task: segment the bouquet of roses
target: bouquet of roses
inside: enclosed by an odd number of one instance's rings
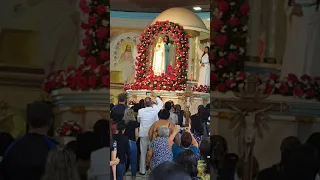
[[[73,121],[67,121],[69,122],[64,122],[63,125],[58,128],[57,129],[56,131],[59,136],[76,136],[82,133],[82,127],[80,125]]]

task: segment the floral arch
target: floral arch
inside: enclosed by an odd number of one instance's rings
[[[188,58],[189,45],[188,44],[189,37],[182,26],[176,23],[168,21],[156,21],[153,25],[148,25],[144,32],[140,37],[140,43],[137,47],[138,51],[138,57],[136,57],[135,65],[136,67],[135,82],[132,84],[127,84],[124,89],[126,90],[130,89],[135,90],[165,90],[169,91],[182,90],[186,87],[187,80]],[[169,73],[158,76],[153,74],[152,67],[146,66],[150,61],[151,54],[148,50],[153,43],[153,39],[159,35],[167,35],[173,38],[177,48],[175,57],[176,59],[175,63],[173,67],[169,67]]]

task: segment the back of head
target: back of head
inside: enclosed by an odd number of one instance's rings
[[[212,167],[220,169],[223,164],[222,164],[228,152],[228,147],[227,142],[225,138],[219,135],[214,135],[210,136],[210,141],[211,159],[211,163],[210,163]]]
[[[170,130],[168,126],[162,126],[158,128],[158,136],[161,137],[169,137],[170,133]]]
[[[206,108],[200,108],[199,111],[200,117],[205,120],[209,120],[208,119],[210,116],[210,109]]]
[[[59,148],[58,148],[49,152],[46,163],[45,167],[45,171],[43,175],[42,180],[64,180],[66,179],[79,180],[79,176],[77,172],[76,165],[76,157],[73,152],[67,149]]]
[[[202,159],[210,159],[211,152],[210,151],[210,139],[208,138],[204,139],[203,139],[200,144],[199,149]]]
[[[111,134],[116,134],[117,128],[117,123],[114,121],[111,122],[111,127],[110,128]]]
[[[315,147],[320,155],[320,132],[315,132],[317,133],[314,133],[311,135],[310,136],[307,140],[306,143],[310,145]]]
[[[290,137],[286,137],[282,142],[280,146],[281,156],[281,163],[285,163],[285,161],[287,161],[290,156],[291,152],[296,148],[300,146],[301,144],[300,140],[296,137],[292,136],[288,136]]]
[[[196,155],[191,150],[187,149],[183,151],[178,155],[176,160],[177,164],[181,165],[185,170],[185,171],[189,173],[189,174],[192,178],[197,177],[198,171],[197,166],[198,164]]]
[[[198,108],[198,113],[200,114],[203,109],[206,108],[202,105],[199,105]]]
[[[77,145],[76,141],[71,141],[67,143],[65,147],[65,149],[72,151],[75,155],[76,151]]]
[[[305,144],[300,146],[293,150],[289,159],[288,162],[284,168],[285,175],[287,180],[301,180],[314,179],[319,170],[318,154],[316,149],[314,147],[307,144]]]
[[[175,112],[178,114],[180,114],[181,110],[181,106],[178,104],[177,103],[174,107]]]
[[[164,162],[154,168],[151,172],[148,178],[148,180],[192,180],[192,178],[186,173],[182,167],[172,162]]]
[[[210,110],[210,104],[207,104],[206,107],[207,108]]]
[[[97,121],[94,125],[94,132],[100,137],[102,145],[105,147],[110,147],[110,122],[105,119],[101,119]]]
[[[90,156],[92,152],[99,149],[103,147],[100,137],[97,133],[91,132],[85,132],[85,133],[78,135],[76,141],[77,142],[76,147],[76,152],[77,158],[86,161],[90,160]]]
[[[37,101],[27,105],[27,121],[30,128],[38,129],[41,128],[50,128],[52,121],[54,117],[51,105],[45,102],[39,101]]]
[[[12,142],[13,144],[14,139],[12,135],[8,133],[4,132],[0,133],[0,158],[2,155],[3,157],[7,149],[11,144]]]
[[[150,97],[146,97],[144,103],[145,103],[145,107],[151,107],[153,104],[152,99]]]
[[[126,125],[124,121],[120,121],[119,123],[118,121],[117,128],[118,132],[119,130],[119,134],[122,134],[122,131],[126,129]]]
[[[181,146],[185,148],[189,148],[191,146],[192,142],[192,135],[188,132],[183,132],[181,136]]]
[[[172,103],[169,101],[165,103],[164,108],[165,109],[169,111],[172,109]]]
[[[163,109],[159,111],[158,115],[159,119],[164,120],[168,120],[170,116],[170,113],[167,109]]]
[[[119,103],[125,103],[127,98],[127,95],[124,93],[122,93],[118,95],[118,99]]]
[[[124,113],[123,122],[124,120],[127,125],[129,122],[130,121],[135,121],[135,117],[134,110],[132,109],[127,108]]]

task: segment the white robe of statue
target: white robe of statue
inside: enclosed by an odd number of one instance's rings
[[[157,43],[155,48],[154,51],[153,61],[152,65],[152,69],[154,73],[154,75],[162,75],[160,74],[165,73],[165,50],[162,38],[160,36],[158,39],[158,43]]]
[[[198,86],[202,85],[203,86],[210,86],[210,68],[209,57],[208,53],[204,54],[203,53],[203,52],[196,43],[196,50],[199,57],[200,61],[199,75]]]
[[[294,4],[299,4],[302,6],[303,16],[299,17],[295,15],[292,15],[293,7],[288,5],[289,1],[290,0],[286,0],[285,9],[287,16],[288,26],[287,33],[287,38],[284,56],[282,66],[281,76],[286,77],[290,73],[296,74],[298,77],[305,74],[312,76],[320,76],[319,66],[320,68],[320,53],[319,49],[320,45],[320,11],[316,11],[316,6],[315,4],[317,0],[294,0]]]
[[[131,47],[130,45],[127,45],[125,52],[123,52],[120,58],[119,62],[122,63],[122,76],[124,84],[126,84],[130,83],[134,76],[135,69],[134,60],[137,54],[137,51],[135,47]]]

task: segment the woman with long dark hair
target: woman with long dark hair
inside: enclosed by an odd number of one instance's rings
[[[196,155],[191,150],[187,149],[186,149],[179,154],[177,158],[176,163],[182,166],[185,170],[185,172],[189,173],[189,174],[193,180],[197,180],[201,179],[197,177],[198,175],[198,164]]]
[[[209,86],[210,84],[210,68],[209,53],[210,49],[207,45],[204,49],[203,55],[202,55],[200,63],[199,78],[198,85],[201,86],[199,85],[205,86]]]

